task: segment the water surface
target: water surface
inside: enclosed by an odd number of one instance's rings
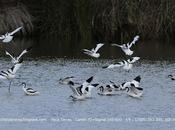
[[[140,61],[135,64],[133,70],[129,72],[123,71],[122,69],[118,68],[110,70],[106,69],[102,69],[102,66],[118,61],[122,58],[123,55],[118,48],[111,48],[107,46],[101,49],[102,55],[102,59],[82,59],[85,58],[89,58],[80,53],[79,48],[71,49],[64,47],[65,51],[61,48],[57,49],[49,43],[48,47],[44,42],[41,48],[42,43],[38,43],[40,46],[35,47],[30,53],[25,56],[23,64],[17,73],[17,79],[14,80],[11,89],[11,94],[8,93],[8,81],[0,81],[0,100],[1,104],[0,111],[0,128],[9,130],[13,129],[17,130],[22,129],[28,130],[35,129],[41,129],[46,130],[50,128],[57,129],[64,129],[69,130],[82,128],[86,130],[92,129],[99,129],[103,130],[110,129],[118,129],[122,130],[131,129],[138,129],[145,130],[154,128],[155,129],[174,129],[175,110],[175,106],[174,102],[175,98],[175,82],[170,80],[167,76],[170,74],[175,74],[174,46],[167,44],[159,46],[158,44],[157,51],[153,50],[156,44],[152,45],[151,43],[141,43],[141,45],[136,47],[136,51],[135,53],[142,57]],[[69,97],[72,93],[68,86],[60,85],[57,79],[68,76],[75,76],[75,81],[82,82],[91,76],[94,76],[93,84],[94,83],[108,84],[110,79],[118,84],[131,80],[139,75],[142,76],[141,85],[144,89],[143,97],[140,99],[131,98],[124,93],[119,95],[109,97],[97,95],[97,90],[93,89],[92,99],[85,101],[77,102],[73,102]],[[12,66],[9,57],[4,57],[4,50],[5,48],[11,51],[16,49],[4,44],[2,47],[0,62],[0,69],[3,70]],[[26,96],[19,85],[21,82],[25,82],[30,86],[40,92],[40,96]],[[44,119],[44,121],[24,122],[14,121],[10,122],[6,121],[2,121],[2,118],[20,118],[31,118]],[[19,42],[18,52],[27,47],[33,44],[32,41],[23,41],[23,43]],[[144,117],[147,121],[139,121],[137,120]],[[156,118],[162,118],[164,121],[155,121]],[[104,121],[107,120],[111,120],[116,119],[121,121]],[[168,117],[169,118],[174,121],[165,121]],[[55,119],[59,119],[62,121],[52,121]],[[114,59],[103,59],[108,57]],[[149,122],[147,119],[154,120]],[[147,48],[143,48],[144,44]],[[81,117],[82,121],[78,121]]]

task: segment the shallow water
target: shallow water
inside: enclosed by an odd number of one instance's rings
[[[7,81],[1,81],[0,84],[1,88],[0,95],[0,100],[1,104],[0,111],[0,128],[2,129],[11,130],[12,128],[16,130],[23,129],[27,130],[36,129],[41,129],[46,130],[50,128],[57,129],[63,129],[70,130],[83,128],[84,130],[95,129],[99,129],[103,130],[110,129],[118,129],[122,130],[131,129],[140,129],[145,130],[154,128],[155,129],[174,129],[175,113],[175,82],[168,79],[167,75],[175,72],[175,61],[158,61],[142,60],[134,65],[132,72],[126,72],[118,68],[110,70],[102,69],[103,66],[113,62],[113,60],[81,60],[77,59],[71,60],[52,58],[26,58],[21,68],[17,73],[17,79],[14,80],[11,89],[11,94],[8,94]],[[73,102],[69,97],[72,93],[68,86],[58,84],[58,79],[67,76],[75,76],[76,82],[81,82],[93,75],[94,77],[93,83],[100,83],[107,84],[111,80],[120,83],[131,80],[140,74],[142,78],[141,85],[144,89],[143,97],[139,99],[132,98],[124,94],[109,97],[97,95],[97,90],[94,88],[92,98],[90,100]],[[30,86],[40,92],[40,96],[25,96],[19,84],[22,82],[26,82]],[[43,121],[24,122],[14,121],[2,121],[2,118],[13,118],[11,119],[20,118],[18,119],[26,118],[31,119],[35,118],[45,120]],[[1,70],[11,66],[9,58],[4,58],[0,58]],[[161,118],[164,120],[170,117],[172,121],[155,121],[156,118]],[[139,121],[141,117],[148,121]],[[83,118],[81,122],[77,120]],[[109,121],[115,119],[119,121]]]

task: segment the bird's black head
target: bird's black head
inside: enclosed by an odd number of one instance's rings
[[[25,84],[27,83],[23,82],[18,86],[22,86],[21,85],[25,87],[27,85]]]
[[[170,75],[167,76],[170,77],[170,78],[174,76],[170,74]]]
[[[73,81],[69,81],[68,84],[68,85],[72,85],[73,87],[74,83]]]
[[[121,84],[123,86],[125,86],[123,85],[127,82],[125,82]]]
[[[135,86],[132,82],[131,85],[130,83],[131,87],[135,87]]]
[[[110,88],[110,85],[106,85],[107,88]]]

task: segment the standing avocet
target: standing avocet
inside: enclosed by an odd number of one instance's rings
[[[12,80],[13,79],[15,78],[15,75],[18,69],[21,67],[23,59],[20,60],[20,61],[11,68],[5,71],[1,71],[0,74],[0,79],[6,79],[10,81],[9,86],[9,91],[10,93],[10,88]]]
[[[25,94],[31,96],[39,95],[39,92],[31,88],[27,87],[26,83],[24,82],[23,81],[21,85],[24,87],[22,88]]]

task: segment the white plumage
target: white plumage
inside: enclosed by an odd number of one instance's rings
[[[24,87],[22,88],[25,94],[31,96],[39,95],[39,92],[29,87],[28,88],[25,82],[24,81],[21,85]]]
[[[63,85],[68,85],[70,81],[73,81],[71,80],[75,77],[71,76],[69,77],[61,78],[59,79],[59,83]]]
[[[22,63],[23,60],[21,59],[20,61],[11,68],[5,71],[1,71],[0,74],[0,79],[6,79],[10,81],[9,87],[9,91],[10,93],[10,88],[12,80],[13,79],[15,78],[15,75],[18,69],[21,67]]]
[[[100,53],[97,53],[97,51],[105,44],[100,43],[98,44],[97,45],[95,49],[94,48],[90,50],[84,49],[83,48],[83,53],[84,53],[92,57],[99,58],[100,57]]]
[[[0,36],[0,40],[1,39],[3,43],[9,43],[13,38],[13,34],[14,34],[23,28],[21,27],[18,28],[13,31],[9,33],[8,32],[5,34]]]
[[[27,53],[27,52],[31,50],[32,47],[30,47],[22,51],[20,55],[17,57],[12,56],[9,52],[6,51],[6,55],[9,55],[11,58],[13,64],[14,62],[14,64],[18,63],[20,59],[21,59],[23,55]]]
[[[133,45],[137,42],[135,41],[138,41],[139,37],[137,34],[137,37],[136,35],[131,43],[121,44],[123,45],[115,44],[111,44],[112,46],[116,46],[121,48],[123,52],[127,55],[132,55],[133,53],[134,52],[130,49],[132,46]]]
[[[110,69],[118,67],[123,67],[123,69],[128,70],[132,69],[133,65],[133,63],[134,63],[140,59],[140,57],[133,57],[127,60],[124,60],[115,64],[112,64],[108,66],[104,66],[103,68],[107,68]]]
[[[70,87],[73,93],[73,95],[69,96],[74,100],[85,100],[86,98],[86,93],[85,95],[86,89],[86,87],[88,87],[93,79],[93,76],[89,78],[84,82],[83,81],[82,85],[78,86],[75,86],[74,82],[70,81],[69,83],[69,87]]]
[[[100,95],[105,96],[112,96],[117,94],[115,93],[113,88],[109,85],[105,85],[107,86],[100,86],[98,89],[101,91],[97,93]]]
[[[132,86],[124,88],[126,89],[126,92],[129,96],[138,98],[142,96],[143,92],[143,88],[139,87],[136,87],[133,83],[129,84]]]
[[[175,76],[171,75],[168,75],[168,76],[171,80],[175,80]]]

